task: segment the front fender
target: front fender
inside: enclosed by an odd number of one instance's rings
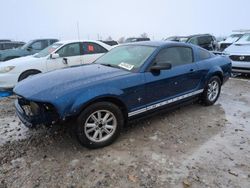
[[[85,89],[84,91],[79,92],[73,97],[69,97],[76,100],[72,101],[66,99],[65,102],[67,102],[66,106],[64,102],[64,109],[60,109],[59,112],[61,118],[66,118],[70,116],[74,116],[79,114],[88,104],[101,98],[113,98],[118,100],[124,103],[121,96],[122,96],[124,92],[121,90],[116,88],[104,86],[101,86],[93,88],[89,89]]]

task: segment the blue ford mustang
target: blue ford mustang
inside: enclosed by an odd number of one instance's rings
[[[206,105],[211,105],[215,103],[220,95],[221,85],[230,77],[231,71],[231,62],[227,57],[217,56],[200,47],[189,44],[170,42],[140,42],[142,43],[127,44],[116,47],[100,58],[93,64],[68,68],[31,77],[19,83],[13,91],[19,96],[15,103],[17,113],[22,122],[28,127],[33,127],[41,124],[45,124],[49,125],[62,122],[66,120],[72,120],[76,125],[76,133],[80,143],[89,148],[97,148],[106,146],[112,143],[118,136],[123,126],[128,120],[142,116],[153,111],[178,105],[190,100],[200,99]]]

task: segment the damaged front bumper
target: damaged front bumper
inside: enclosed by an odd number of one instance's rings
[[[18,98],[15,102],[16,113],[23,124],[29,128],[33,128],[37,126],[38,125],[52,125],[59,121],[59,116],[55,109],[52,105],[45,103],[40,103],[32,101],[27,100],[23,98]]]

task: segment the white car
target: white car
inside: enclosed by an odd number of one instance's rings
[[[236,42],[232,44],[232,45],[225,49],[224,53],[228,55],[232,61],[232,72],[235,73],[239,73],[250,74],[250,33],[246,33]]]
[[[69,67],[84,64],[88,64],[93,62],[105,53],[109,51],[112,47],[99,41],[93,41],[87,40],[81,41],[60,41],[48,47],[35,55],[23,57],[15,59],[0,63],[0,91],[12,90],[18,82],[32,75],[33,75],[67,67]]]
[[[228,47],[241,38],[243,35],[242,33],[235,33],[237,34],[232,34],[223,41],[222,41],[218,43],[219,47],[219,50],[222,51],[223,51]]]

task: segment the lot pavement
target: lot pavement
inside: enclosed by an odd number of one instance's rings
[[[215,106],[207,107],[196,104],[186,106],[168,113],[163,113],[150,118],[132,123],[125,129],[119,139],[111,146],[96,150],[89,150],[80,146],[72,135],[67,125],[50,129],[40,128],[36,130],[29,130],[23,126],[15,115],[13,103],[15,97],[0,100],[0,187],[103,187],[181,187],[241,187],[246,188],[250,187],[250,80],[231,79],[222,89],[222,94]]]

